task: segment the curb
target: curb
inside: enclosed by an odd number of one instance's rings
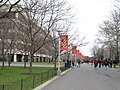
[[[73,68],[69,68],[69,69],[63,72],[62,72],[60,76],[56,76],[49,80],[37,87],[32,90],[40,90],[46,86],[51,83],[58,78],[66,73],[72,69]]]

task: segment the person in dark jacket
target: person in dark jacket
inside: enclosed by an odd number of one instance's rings
[[[108,67],[109,63],[110,62],[106,59],[105,58],[104,64],[106,68]]]
[[[112,68],[112,61],[113,60],[109,59],[109,67]]]
[[[95,69],[98,65],[98,60],[96,59],[94,59],[94,67]]]
[[[102,64],[101,60],[98,60],[99,66],[99,68],[101,68],[101,64]]]
[[[79,59],[78,64],[78,68],[80,68],[80,65],[81,61]]]

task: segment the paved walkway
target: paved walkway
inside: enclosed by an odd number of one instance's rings
[[[116,69],[110,68],[106,70],[105,68],[101,68],[95,69],[89,64],[83,64],[82,63],[81,68],[79,68],[73,67],[75,68],[71,70],[62,76],[58,78],[54,81],[48,85],[43,88],[44,89],[38,89],[41,90],[120,90],[120,70]]]

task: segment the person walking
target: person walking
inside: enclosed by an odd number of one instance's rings
[[[99,66],[100,69],[101,67],[101,62],[102,64],[101,60],[98,60]]]
[[[108,67],[109,63],[107,59],[105,59],[104,64],[106,68]]]
[[[98,65],[98,60],[96,59],[94,59],[94,67],[95,69]]]
[[[78,64],[78,68],[80,68],[80,65],[81,61],[79,59]]]
[[[109,59],[109,67],[112,68],[112,61],[113,60]]]
[[[104,61],[103,60],[101,61],[102,67],[104,67]]]

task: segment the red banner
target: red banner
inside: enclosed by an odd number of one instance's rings
[[[78,55],[80,59],[84,59],[84,57],[80,52]]]
[[[77,50],[76,53],[77,56],[79,56],[79,50]]]
[[[68,50],[68,35],[60,35],[60,50]]]
[[[77,47],[76,46],[72,46],[72,54],[76,54],[76,49]]]
[[[80,53],[79,55],[80,59],[84,59],[84,56]]]

